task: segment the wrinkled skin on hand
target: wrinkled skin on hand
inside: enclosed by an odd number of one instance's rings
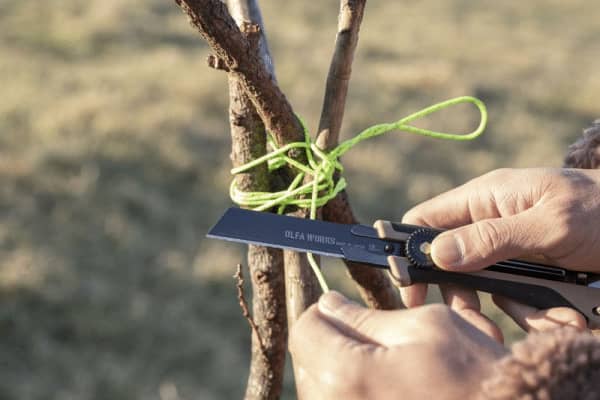
[[[489,375],[491,365],[508,351],[501,345],[502,334],[498,327],[480,312],[480,303],[476,292],[452,285],[440,285],[446,305],[423,305],[427,285],[415,285],[402,290],[403,301],[412,309],[391,311],[368,310],[350,302],[337,293],[326,294],[297,321],[290,333],[290,344],[299,396],[305,399],[398,399],[470,399],[479,391],[479,384]],[[437,237],[432,244],[432,257],[439,267],[455,271],[476,271],[501,260],[532,255],[541,256],[544,262],[576,270],[600,272],[600,171],[565,169],[539,169],[511,170],[505,169],[492,172],[413,208],[405,216],[402,222],[451,230]],[[584,330],[586,322],[582,315],[567,307],[539,310],[493,295],[494,301],[522,327],[531,331],[552,329],[565,324]]]
[[[487,376],[494,361],[506,354],[505,348],[467,322],[445,305],[430,305],[408,310],[383,311],[363,308],[333,291],[322,296],[318,304],[308,309],[296,323],[290,333],[289,347],[292,355],[299,399],[420,399],[461,400],[468,399],[478,391],[479,385]]]
[[[415,207],[404,216],[403,223],[429,226],[451,230],[437,237],[432,244],[432,257],[438,266],[453,271],[475,271],[502,260],[532,255],[543,256],[543,262],[577,270],[600,272],[600,170],[559,169],[502,169],[494,171],[438,196]],[[493,296],[495,303],[508,314],[524,329],[530,331],[546,330],[563,324],[585,329],[586,321],[578,312],[567,308],[540,310],[497,296]],[[439,285],[445,301],[454,310],[491,336],[502,341],[502,334],[494,324],[479,313],[480,305],[476,292],[451,285]],[[402,289],[403,300],[409,308],[424,304],[427,287],[421,284]]]

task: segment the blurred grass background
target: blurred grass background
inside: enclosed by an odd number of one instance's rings
[[[174,3],[166,0],[25,0],[0,2],[0,399],[205,399],[240,398],[245,386],[249,353],[249,330],[238,309],[232,275],[236,263],[243,260],[243,247],[204,240],[204,233],[228,205],[229,162],[226,75],[205,67],[206,47]],[[490,127],[482,138],[472,143],[450,143],[396,133],[365,143],[345,157],[350,192],[359,217],[368,223],[377,218],[399,219],[408,207],[496,167],[559,166],[566,148],[594,118],[599,116],[600,3],[589,0],[551,0],[513,1],[424,0],[419,2],[370,2],[367,7],[350,90],[343,132],[345,139],[372,124],[397,119],[430,104],[456,95],[476,95],[488,103]],[[262,7],[280,84],[298,113],[315,129],[336,27],[338,1],[288,2],[262,0]],[[466,132],[477,123],[477,115],[465,105],[431,117],[420,126]],[[340,267],[325,267],[336,288],[352,295],[354,290]],[[487,307],[506,328],[509,340],[519,337],[518,329]],[[291,376],[287,376],[285,398],[294,397]]]

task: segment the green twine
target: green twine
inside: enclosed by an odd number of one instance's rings
[[[258,165],[267,162],[270,172],[287,164],[293,166],[299,171],[286,190],[275,192],[244,192],[239,190],[234,179],[230,187],[230,197],[236,204],[258,211],[262,211],[276,207],[280,215],[287,207],[292,206],[310,209],[310,218],[315,219],[317,210],[347,187],[347,181],[342,177],[335,183],[334,175],[337,170],[341,173],[345,170],[338,159],[354,146],[367,139],[395,130],[446,140],[463,141],[475,139],[484,131],[487,123],[487,111],[483,102],[476,98],[468,96],[463,96],[441,102],[421,110],[395,122],[375,125],[364,130],[353,138],[343,142],[329,152],[322,151],[311,138],[303,121],[299,118],[304,130],[305,140],[278,147],[272,135],[268,134],[268,143],[273,150],[267,154],[248,163],[231,170],[232,176],[244,172]],[[474,131],[468,134],[457,134],[433,131],[412,126],[408,124],[438,111],[462,103],[473,103],[480,111],[480,124]],[[312,254],[307,253],[308,260],[324,292],[329,290],[318,265]],[[288,156],[288,152],[293,149],[304,149],[307,160],[306,166]],[[305,176],[311,176],[310,182],[305,183]]]

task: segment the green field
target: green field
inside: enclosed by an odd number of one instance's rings
[[[245,386],[249,353],[249,330],[238,309],[232,273],[243,257],[243,247],[204,240],[207,229],[230,203],[227,196],[230,169],[226,76],[205,66],[208,49],[172,1],[164,0],[0,0],[0,399],[155,400],[240,398]],[[460,0],[368,3],[349,95],[343,137],[348,138],[371,124],[396,120],[427,105],[458,95],[476,95],[487,103],[490,115],[489,130],[475,143],[450,143],[396,133],[364,143],[344,157],[350,194],[360,219],[368,223],[377,218],[398,219],[412,205],[496,167],[560,166],[565,149],[600,112],[600,2],[589,0],[476,1]],[[296,110],[313,130],[317,127],[325,77],[335,34],[338,3],[334,1],[289,2],[261,1],[279,82]],[[469,131],[477,122],[477,114],[466,105],[427,118],[420,126],[451,131]],[[353,296],[354,290],[338,264],[327,263],[326,272],[335,288]],[[502,319],[511,340],[520,336],[515,327]],[[285,398],[293,398],[293,382],[288,376]]]

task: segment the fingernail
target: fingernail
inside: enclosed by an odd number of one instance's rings
[[[344,305],[353,303],[345,297],[339,293],[334,291],[330,291],[330,292],[323,294],[319,300],[319,307],[320,311],[329,315],[335,316],[337,310]]]
[[[460,266],[463,260],[463,255],[462,248],[455,235],[451,234],[442,234],[433,241],[431,250],[431,254],[434,261],[439,267],[446,268],[454,268]]]

